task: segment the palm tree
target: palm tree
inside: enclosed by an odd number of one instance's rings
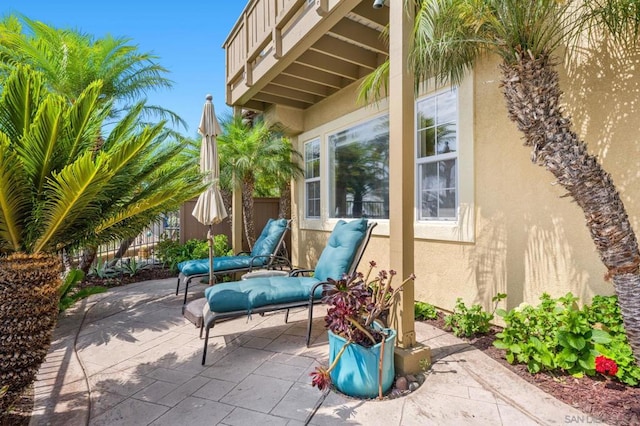
[[[277,188],[290,184],[291,178],[302,175],[302,169],[296,161],[302,157],[293,147],[290,141],[282,136],[263,121],[259,119],[249,123],[240,116],[222,119],[222,133],[218,138],[221,166],[221,181],[223,185],[227,182],[236,187],[242,189],[243,221],[245,228],[245,236],[251,248],[255,240],[255,228],[253,216],[253,199],[256,187],[256,182],[261,179],[272,180]]]
[[[174,208],[203,190],[195,161],[177,163],[183,147],[168,140],[163,122],[153,126],[139,127],[142,104],[133,107],[97,147],[96,135],[111,112],[111,105],[100,100],[101,81],[92,82],[71,104],[61,96],[47,92],[44,75],[24,66],[18,66],[4,82],[0,99],[0,267],[0,388],[7,384],[10,388],[0,400],[0,410],[4,410],[23,389],[31,383],[47,351],[58,310],[61,262],[56,253],[78,247],[131,237],[145,224],[165,210]]]
[[[3,33],[0,39],[0,80],[7,77],[17,64],[26,64],[43,73],[48,89],[65,97],[73,102],[91,82],[98,80],[103,80],[100,100],[104,102],[114,100],[115,104],[111,111],[111,119],[120,116],[139,101],[150,91],[172,87],[172,81],[167,78],[168,70],[157,63],[158,57],[149,53],[139,51],[137,46],[132,44],[130,39],[118,38],[108,35],[100,39],[73,29],[58,29],[39,21],[35,21],[25,17],[8,16],[0,23]],[[143,114],[145,118],[156,116],[169,119],[185,128],[187,124],[174,113],[162,107],[145,105]]]
[[[571,48],[577,41],[607,35],[618,41],[621,50],[637,44],[640,27],[640,1],[636,0],[482,0],[405,0],[405,8],[415,8],[415,18],[410,65],[418,82],[434,77],[436,84],[458,84],[481,56],[494,53],[501,58],[502,85],[509,116],[524,136],[525,145],[531,147],[533,162],[548,169],[583,211],[590,234],[614,284],[628,336],[636,360],[640,365],[640,254],[636,237],[616,188],[609,174],[603,170],[596,157],[588,153],[586,145],[575,133],[573,123],[560,107],[561,97],[557,67],[559,60],[553,56],[565,44],[569,55],[574,52]],[[361,94],[366,98],[375,97],[379,89],[384,86],[384,66],[370,79]]]

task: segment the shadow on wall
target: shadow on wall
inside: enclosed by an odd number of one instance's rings
[[[526,246],[523,260],[524,264],[524,273],[523,300],[536,303],[545,291],[555,297],[559,297],[570,291],[584,301],[590,301],[591,294],[603,292],[596,285],[602,282],[596,277],[591,277],[587,269],[589,260],[576,253],[574,247],[576,236],[567,234],[564,218],[558,215],[554,215],[548,207],[543,209],[547,214],[538,215],[527,214],[524,221],[526,229]],[[576,215],[575,220],[581,220]],[[588,248],[589,241],[585,241]],[[584,234],[588,233],[585,227]]]
[[[487,309],[491,307],[491,299],[498,293],[508,293],[508,302],[510,306],[512,301],[522,299],[521,290],[513,287],[507,289],[507,239],[506,218],[504,214],[499,212],[490,218],[484,218],[479,207],[476,212],[477,218],[476,244],[465,248],[469,262],[467,270],[467,282],[475,282],[477,287],[477,295],[473,303],[479,303]]]
[[[467,283],[475,283],[477,290],[476,302],[488,308],[492,306],[491,299],[497,292],[506,292],[508,307],[513,308],[523,301],[536,303],[543,292],[549,292],[555,297],[570,291],[587,303],[593,294],[612,294],[613,287],[602,279],[606,269],[599,262],[591,239],[581,210],[567,198],[551,202],[549,194],[563,195],[563,190],[549,189],[552,176],[541,169],[532,175],[521,175],[515,170],[504,170],[506,175],[484,178],[483,185],[501,190],[505,199],[526,201],[526,206],[536,206],[534,210],[526,210],[516,205],[507,211],[488,208],[476,210],[476,244],[465,248],[467,252]],[[572,117],[575,131],[588,143],[590,151],[598,156],[604,167],[611,174],[624,202],[634,230],[640,233],[640,197],[636,196],[640,183],[640,128],[637,118],[640,112],[640,48],[633,51],[621,49],[607,38],[586,48],[579,48],[561,75],[560,84],[565,93],[563,99],[567,114]],[[530,179],[539,175],[549,176],[549,182],[531,181],[531,188],[513,188],[503,182],[512,179]],[[494,167],[502,167],[496,157]]]
[[[320,232],[301,229],[299,231],[299,236],[298,240],[305,242],[304,246],[300,245],[300,252],[298,258],[301,265],[294,265],[297,267],[314,269],[322,251],[326,245],[330,234],[330,232]]]
[[[586,228],[575,227],[576,232],[565,224],[566,217],[554,212],[552,206],[540,208],[537,212],[506,214],[502,212],[495,212],[489,217],[483,217],[479,208],[477,212],[477,223],[478,229],[475,245],[466,247],[468,263],[466,274],[468,283],[475,283],[477,293],[473,303],[479,303],[486,309],[493,309],[492,298],[498,293],[508,294],[505,307],[510,310],[524,301],[535,305],[544,291],[555,297],[561,296],[570,291],[587,303],[593,294],[611,294],[612,289],[601,278],[590,273],[593,269],[592,256],[580,256],[585,250],[576,250],[574,246],[591,247]]]
[[[627,210],[633,227],[636,233],[640,232],[640,199],[637,195],[637,189],[640,184],[640,146],[638,118],[640,111],[640,47],[635,49],[622,49],[608,38],[593,42],[590,47],[578,47],[572,60],[566,64],[567,78],[560,81],[566,86],[565,102],[567,111],[572,117],[578,134],[586,140],[592,153],[596,154],[605,168],[612,176]]]

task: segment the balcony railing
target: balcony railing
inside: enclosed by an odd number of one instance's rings
[[[226,51],[226,67],[228,84],[236,80],[241,73],[246,72],[245,67],[252,62],[273,44],[274,32],[280,32],[290,23],[291,19],[316,3],[316,0],[255,0],[249,2],[242,14],[239,18],[223,46]],[[281,35],[275,34],[276,39]],[[323,1],[317,3],[327,3]]]

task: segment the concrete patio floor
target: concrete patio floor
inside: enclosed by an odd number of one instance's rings
[[[417,339],[432,348],[433,364],[423,385],[410,395],[386,401],[366,401],[348,398],[332,392],[324,399],[321,392],[311,387],[309,374],[319,362],[326,363],[328,348],[320,306],[315,321],[311,348],[305,346],[306,311],[298,310],[290,314],[289,323],[285,324],[283,313],[241,318],[220,323],[212,330],[206,366],[200,364],[203,345],[196,328],[181,316],[181,296],[175,296],[175,279],[142,282],[114,289],[81,301],[60,319],[49,354],[39,373],[35,388],[35,405],[31,421],[32,425],[271,425],[343,425],[512,425],[563,424],[569,420],[598,421],[539,390],[468,344],[438,329],[422,323],[416,323]],[[203,286],[195,286],[190,300],[202,296]]]

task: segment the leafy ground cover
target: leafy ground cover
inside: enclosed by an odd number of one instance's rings
[[[497,334],[503,330],[499,327],[492,326],[486,335],[463,339],[525,380],[558,399],[584,412],[595,424],[599,421],[613,425],[640,425],[640,387],[633,387],[609,380],[601,376],[585,376],[578,378],[570,375],[553,372],[540,372],[532,375],[524,364],[509,364],[506,359],[504,350],[496,348],[493,344]],[[443,312],[438,312],[436,319],[423,321],[449,332],[452,330],[446,326]]]

